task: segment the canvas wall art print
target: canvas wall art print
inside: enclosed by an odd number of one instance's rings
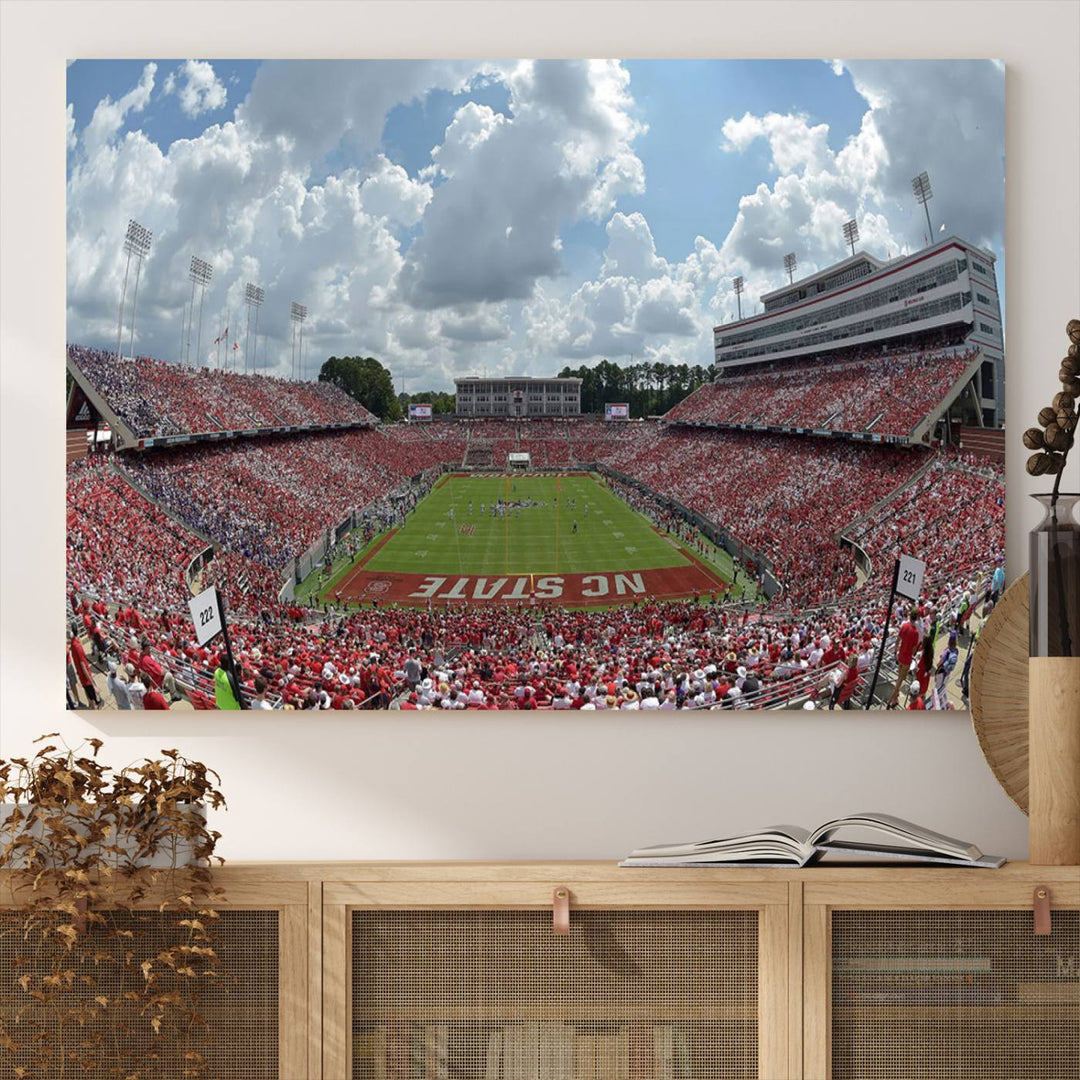
[[[167,709],[658,711],[965,707],[971,645],[1004,584],[1004,67],[999,61],[254,60],[73,60],[67,68],[67,698],[70,708]]]

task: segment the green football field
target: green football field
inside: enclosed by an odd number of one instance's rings
[[[587,476],[561,478],[524,474],[510,477],[452,476],[431,492],[408,518],[405,527],[397,531],[365,566],[372,571],[436,574],[535,574],[608,572],[682,566],[689,561],[670,539],[654,531],[649,521],[625,504],[600,483]],[[492,505],[498,500],[527,504],[498,517],[492,513]]]

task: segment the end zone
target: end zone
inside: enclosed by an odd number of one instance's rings
[[[407,606],[470,604],[535,604],[554,603],[575,607],[606,606],[632,603],[646,599],[671,600],[723,593],[729,586],[696,560],[688,565],[648,570],[586,574],[428,575],[368,571],[360,565],[333,591],[334,599],[357,603],[390,603]]]

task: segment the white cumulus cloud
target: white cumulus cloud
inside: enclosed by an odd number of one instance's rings
[[[459,108],[432,157],[441,179],[424,214],[421,235],[409,250],[399,284],[402,297],[414,306],[431,309],[458,304],[522,300],[531,296],[539,280],[560,274],[560,229],[578,220],[607,216],[619,195],[644,191],[644,172],[631,144],[646,128],[634,117],[626,72],[617,61],[522,61],[507,73],[510,103],[507,115],[471,102]]]
[[[227,91],[223,82],[216,76],[213,66],[208,62],[189,59],[168,75],[162,91],[167,95],[177,94],[182,113],[194,119],[203,113],[222,109],[227,103]]]

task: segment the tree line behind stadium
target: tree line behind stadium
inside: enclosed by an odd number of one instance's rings
[[[605,359],[594,366],[564,367],[555,378],[581,378],[581,410],[583,414],[603,414],[605,403],[629,403],[631,417],[662,415],[716,376],[715,366],[640,362],[623,365]],[[451,392],[435,390],[395,393],[392,372],[375,358],[358,356],[328,357],[320,370],[319,379],[336,384],[382,421],[391,422],[404,418],[409,404],[430,404],[434,415],[454,415],[457,396]]]

